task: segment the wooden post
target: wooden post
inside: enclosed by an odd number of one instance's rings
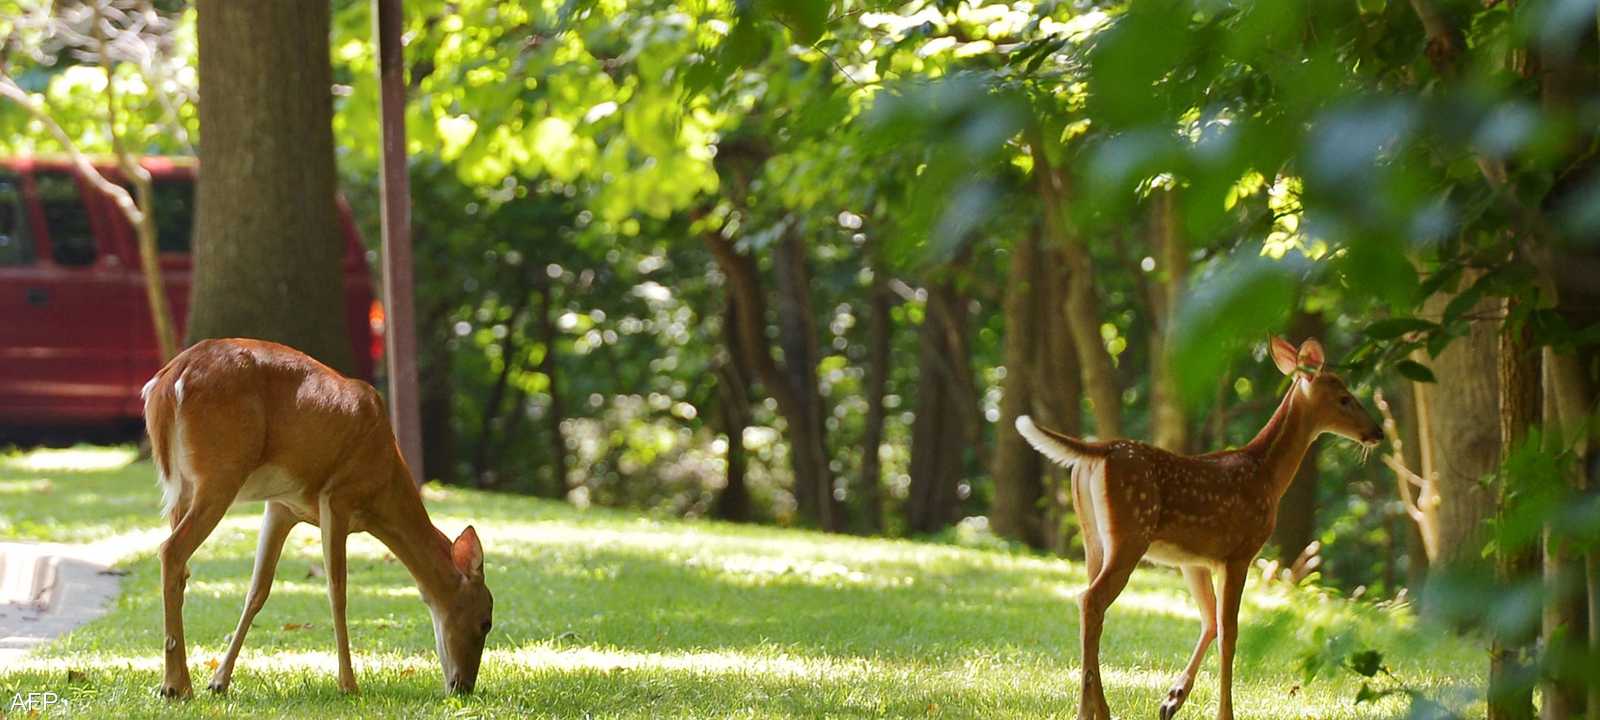
[[[402,16],[401,0],[373,0],[374,32],[378,50],[382,139],[381,226],[385,316],[385,351],[388,362],[389,408],[399,447],[415,481],[420,484],[424,479],[420,422],[414,308],[409,186],[405,141],[405,82],[401,34]]]

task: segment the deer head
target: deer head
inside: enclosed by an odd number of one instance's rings
[[[453,694],[468,694],[474,690],[485,642],[492,625],[493,598],[484,581],[482,546],[473,527],[469,526],[454,540],[451,549],[452,562],[459,575],[453,594],[442,598],[432,610],[437,647],[446,689]]]
[[[1306,339],[1298,349],[1281,338],[1273,337],[1271,341],[1271,354],[1276,367],[1295,382],[1294,391],[1300,393],[1313,434],[1332,433],[1359,442],[1368,447],[1375,447],[1383,438],[1381,427],[1349,390],[1344,381],[1336,374],[1323,371],[1325,359],[1323,348],[1316,339]]]

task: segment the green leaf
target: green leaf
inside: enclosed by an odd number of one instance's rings
[[[1349,665],[1352,670],[1365,677],[1373,677],[1383,669],[1383,656],[1381,652],[1371,649],[1354,652],[1349,658]],[[1367,690],[1364,683],[1363,692]]]
[[[1356,705],[1367,702],[1374,702],[1378,700],[1382,697],[1382,693],[1373,690],[1368,683],[1363,683],[1358,692],[1355,701]]]
[[[1368,325],[1363,331],[1368,337],[1379,340],[1392,339],[1411,332],[1428,331],[1433,331],[1439,328],[1438,324],[1418,318],[1410,317],[1397,317],[1377,321]]]
[[[1415,382],[1430,383],[1437,383],[1436,377],[1429,368],[1413,360],[1403,359],[1395,364],[1394,369],[1404,377]]]

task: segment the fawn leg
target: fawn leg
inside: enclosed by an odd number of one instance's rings
[[[1080,600],[1081,617],[1082,669],[1079,720],[1107,720],[1111,718],[1100,675],[1099,647],[1106,610],[1125,587],[1133,570],[1144,553],[1145,546],[1134,547],[1131,540],[1107,549],[1104,566],[1099,574],[1089,585]]]
[[[1099,576],[1104,564],[1104,555],[1095,511],[1089,500],[1084,484],[1088,479],[1080,481],[1078,469],[1074,468],[1071,481],[1071,491],[1074,514],[1078,518],[1085,551],[1085,559],[1087,578],[1091,582]]]
[[[329,498],[323,495],[320,505],[320,517],[328,590],[338,654],[339,676],[338,681],[340,690],[352,694],[358,690],[352,666],[346,620],[346,546],[349,518],[346,510],[334,508]]]
[[[224,514],[228,506],[226,502],[205,502],[196,500],[174,526],[167,540],[162,543],[159,553],[162,585],[165,635],[165,669],[163,682],[158,692],[165,698],[187,698],[192,696],[192,686],[187,663],[182,614],[182,608],[188,572],[187,562],[198,547],[213,530]]]
[[[1184,671],[1175,679],[1166,699],[1160,707],[1160,720],[1171,720],[1188,699],[1201,664],[1217,632],[1217,613],[1212,574],[1209,568],[1199,565],[1183,567],[1183,573],[1200,613],[1202,626],[1200,635],[1192,655]]]
[[[222,693],[227,690],[236,661],[253,620],[269,596],[284,542],[294,526],[299,522],[287,508],[277,502],[268,502],[263,515],[251,581],[242,615],[225,656],[217,668],[209,685],[211,692]]]
[[[1238,615],[1247,574],[1248,562],[1234,562],[1228,564],[1224,570],[1221,596],[1218,608],[1218,623],[1220,627],[1220,644],[1219,699],[1218,720],[1233,720],[1231,691],[1232,681],[1232,669],[1238,633]]]

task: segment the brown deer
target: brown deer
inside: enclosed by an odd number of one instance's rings
[[[1080,599],[1082,662],[1080,720],[1110,719],[1099,670],[1099,648],[1105,612],[1124,588],[1141,557],[1181,568],[1202,617],[1201,636],[1186,667],[1177,677],[1160,709],[1161,720],[1173,718],[1190,694],[1198,669],[1212,641],[1221,635],[1218,719],[1232,720],[1232,667],[1238,634],[1237,619],[1248,567],[1273,531],[1278,505],[1312,441],[1326,431],[1363,443],[1369,449],[1382,441],[1381,429],[1336,374],[1322,372],[1324,351],[1316,339],[1307,339],[1299,349],[1274,336],[1270,353],[1278,369],[1292,378],[1290,388],[1266,426],[1243,448],[1195,456],[1182,456],[1135,441],[1087,442],[1037,426],[1026,415],[1016,419],[1017,430],[1035,449],[1054,462],[1072,468],[1072,500],[1083,531],[1089,585]],[[1221,573],[1220,606],[1214,593],[1213,573]]]
[[[452,542],[432,524],[394,438],[380,397],[369,384],[346,378],[293,348],[265,341],[228,339],[202,341],[175,357],[144,386],[145,418],[172,531],[160,548],[165,631],[165,676],[159,692],[170,699],[192,696],[181,614],[189,559],[234,502],[266,500],[252,577],[241,620],[209,686],[213,692],[225,692],[248,629],[268,596],[284,542],[293,526],[303,521],[320,527],[338,658],[338,685],[344,692],[356,692],[346,621],[346,536],[353,532],[369,532],[385,544],[413,575],[431,615],[446,689],[453,694],[473,691],[492,613],[493,599],[484,582],[482,546],[470,525]]]

